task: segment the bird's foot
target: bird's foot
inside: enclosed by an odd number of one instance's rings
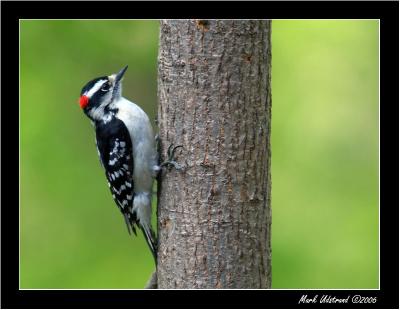
[[[167,160],[160,164],[160,166],[161,168],[165,166],[170,171],[173,166],[176,170],[182,170],[183,168],[182,166],[178,164],[175,160],[175,152],[178,148],[182,148],[184,146],[180,145],[174,146],[173,142],[169,147],[167,152],[167,156],[168,156]]]

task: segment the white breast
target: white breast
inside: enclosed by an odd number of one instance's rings
[[[157,163],[157,155],[155,147],[155,140],[153,130],[149,119],[147,115],[140,107],[126,99],[122,97],[115,103],[118,110],[116,117],[123,121],[129,132],[132,142],[134,165],[134,169],[133,173],[134,179],[134,185],[135,193],[145,192],[150,193],[152,192],[153,174],[153,168]]]

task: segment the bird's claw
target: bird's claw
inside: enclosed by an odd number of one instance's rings
[[[176,162],[174,157],[176,149],[180,148],[184,148],[183,147],[182,145],[178,145],[174,147],[174,146],[173,142],[169,147],[167,152],[168,158],[167,160],[162,163],[161,163],[160,167],[162,167],[166,166],[168,169],[169,171],[172,167],[172,166],[177,170],[182,170],[182,166],[180,165]]]

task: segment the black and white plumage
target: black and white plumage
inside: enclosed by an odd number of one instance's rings
[[[132,172],[133,170],[132,145],[128,131],[120,119],[114,118],[108,124],[99,124],[96,127],[96,144],[101,162],[106,172],[106,177],[114,200],[126,219],[129,233],[132,229],[136,233],[134,226],[136,218],[131,219],[132,214],[127,206],[131,206],[133,201],[133,191],[134,185]]]
[[[140,107],[121,96],[121,79],[127,68],[126,66],[119,73],[94,79],[86,84],[81,91],[80,104],[84,112],[90,119],[95,127],[96,135],[96,144],[100,159],[114,200],[124,217],[129,232],[133,231],[136,235],[135,225],[141,229],[156,261],[157,245],[155,235],[151,226],[151,199],[153,180],[160,170],[153,131],[149,118]]]

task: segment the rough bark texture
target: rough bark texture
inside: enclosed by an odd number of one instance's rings
[[[271,108],[270,73],[271,66],[270,21],[244,20],[237,21],[223,20],[169,20],[161,22],[159,58],[159,106],[158,115],[162,155],[162,159],[166,159],[166,152],[170,143],[183,144],[183,149],[177,152],[177,161],[185,167],[183,171],[164,171],[159,190],[158,221],[159,237],[158,288],[271,288],[271,256],[270,237],[271,215],[270,138]]]

